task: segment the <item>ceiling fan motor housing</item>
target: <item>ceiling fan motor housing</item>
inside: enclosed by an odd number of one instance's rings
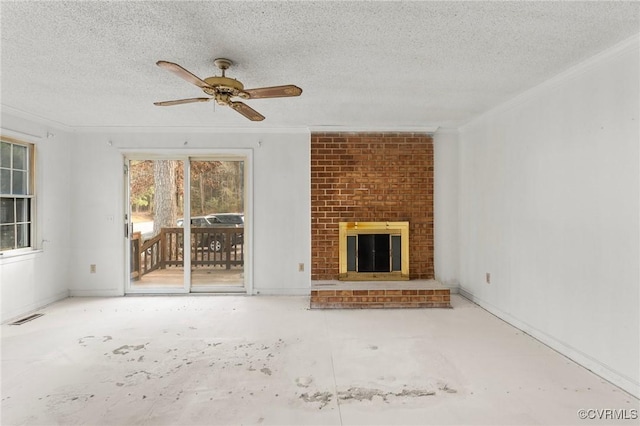
[[[242,98],[243,99],[249,99],[249,94],[244,91],[244,87],[242,83],[236,79],[220,76],[215,76],[204,79],[204,81],[209,87],[204,87],[203,91],[211,96],[215,96],[219,94],[225,94]]]

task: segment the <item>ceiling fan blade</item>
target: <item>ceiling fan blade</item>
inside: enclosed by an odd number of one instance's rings
[[[210,87],[208,84],[201,79],[179,65],[178,64],[166,61],[158,61],[156,64],[160,67],[165,69],[173,73],[184,80],[197,86],[201,88]]]
[[[281,86],[276,86],[259,88],[249,89],[243,91],[249,94],[250,99],[270,98],[283,97],[289,97],[298,96],[302,93],[302,89],[294,85],[285,85]]]
[[[183,104],[199,102],[207,102],[213,99],[214,98],[188,98],[190,99],[172,100],[170,101],[154,102],[154,105],[159,106],[169,106]]]
[[[266,118],[252,108],[245,104],[241,102],[229,102],[229,106],[247,118],[252,121],[261,121]]]

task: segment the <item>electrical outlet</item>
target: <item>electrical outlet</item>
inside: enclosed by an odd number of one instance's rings
[[[96,264],[91,264],[90,267],[90,273],[94,274],[95,272],[96,274]]]
[[[304,263],[299,263],[298,266],[298,270],[299,272],[303,272],[304,270]]]
[[[487,272],[486,275],[485,279],[487,284],[490,284],[491,282],[491,274]]]

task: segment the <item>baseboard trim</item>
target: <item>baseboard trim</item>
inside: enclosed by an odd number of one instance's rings
[[[91,289],[85,290],[73,289],[69,289],[69,297],[105,297],[124,296],[124,292],[120,289]]]
[[[253,295],[268,295],[291,296],[310,296],[311,292],[311,288],[310,287],[306,288],[253,288]]]
[[[482,299],[477,297],[465,288],[459,287],[459,294],[474,303],[478,305],[490,313],[524,332],[552,349],[597,375],[617,386],[634,397],[640,399],[640,383],[635,382],[630,378],[595,359],[583,352],[564,343],[534,327],[514,317]]]
[[[444,287],[450,290],[450,294],[459,294],[460,292],[460,287],[458,286],[454,286],[450,287],[445,284],[443,284]]]
[[[2,323],[3,324],[7,323],[24,316],[35,312],[51,304],[67,298],[69,297],[69,292],[67,289],[48,298],[34,302],[28,305],[14,311],[9,311],[6,317],[4,316],[5,312],[3,312]]]

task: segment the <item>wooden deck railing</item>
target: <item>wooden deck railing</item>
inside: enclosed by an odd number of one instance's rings
[[[140,253],[141,233],[139,232],[134,232],[131,239],[130,244],[130,267],[131,279],[135,280],[139,280],[141,277]]]
[[[214,228],[191,228],[191,267],[204,267],[219,266],[229,269],[233,266],[244,266],[244,229],[233,227],[218,227]],[[155,270],[183,266],[183,227],[163,228],[158,235],[144,242],[139,232],[133,233],[131,241],[131,279],[138,280],[146,274]]]

